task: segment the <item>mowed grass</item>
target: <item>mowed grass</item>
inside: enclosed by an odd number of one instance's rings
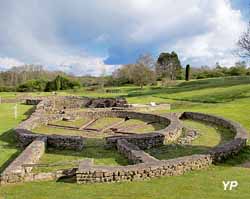
[[[18,104],[17,109],[17,117],[15,120],[14,115],[14,105],[16,104],[0,104],[0,172],[2,171],[9,162],[10,161],[20,153],[20,149],[16,147],[16,144],[13,131],[12,132],[12,128],[18,124],[22,120],[27,118],[29,110],[33,107],[29,106]]]
[[[104,132],[97,132],[93,131],[93,132],[86,131],[72,130],[52,127],[52,126],[43,125],[38,127],[32,130],[36,133],[49,134],[71,135],[74,135],[86,137],[90,137],[95,138],[93,137],[101,138],[105,137],[110,136],[109,132],[108,134]],[[122,131],[128,131],[128,132],[140,134],[141,133],[146,133],[162,129],[166,126],[163,125],[158,123],[152,124],[147,124],[147,122],[141,120],[135,119],[130,119],[123,123],[121,123],[117,126],[114,127],[117,128],[121,130]],[[96,121],[92,124],[87,127],[90,128],[96,129],[100,131],[106,128],[109,128],[118,123],[124,121],[124,118],[122,118],[104,117],[106,118],[101,118]],[[71,127],[76,127],[78,128],[90,121],[92,120],[87,118],[82,118],[72,121],[64,121],[60,120],[49,123],[52,124]]]
[[[117,199],[126,198],[153,199],[151,198],[164,199],[191,199],[195,198],[210,199],[218,198],[223,199],[237,198],[242,199],[247,199],[250,195],[249,189],[250,185],[249,175],[250,169],[241,167],[240,164],[246,161],[250,161],[250,147],[247,147],[236,157],[222,164],[212,166],[206,170],[190,172],[182,176],[163,177],[143,182],[120,183],[110,184],[79,185],[71,183],[55,182],[38,182],[15,185],[0,186],[0,197],[11,199],[15,198],[20,199],[41,199],[50,198],[71,199],[96,198],[100,199],[113,198]],[[143,90],[133,87],[119,93],[109,95],[114,96],[121,95],[126,97],[130,103],[147,103],[151,101],[166,103],[171,102],[172,112],[195,111],[214,114],[220,116],[240,122],[249,132],[250,128],[249,116],[250,114],[250,97],[248,97],[247,87],[250,82],[248,77],[236,78],[220,78],[185,82],[169,88],[152,87],[154,88],[147,87]],[[19,121],[11,121],[14,119],[6,116],[9,108],[14,105],[0,105],[1,123],[0,127],[2,134],[17,124],[23,116],[20,117]],[[208,145],[208,147],[215,145],[220,141],[221,136],[215,128],[213,136],[207,135],[207,138],[203,137],[193,143],[199,145],[202,143]],[[224,191],[222,181],[237,180],[239,185],[234,191]],[[223,88],[224,94],[228,88],[230,95],[225,95],[221,99],[220,94],[222,90],[220,89],[219,93],[215,94],[215,88]],[[10,158],[11,154],[7,148],[0,156],[6,159]],[[243,97],[238,97],[240,88],[245,89],[245,93]],[[87,96],[89,92],[81,91],[78,95]],[[105,96],[105,93],[94,93],[92,95]],[[184,92],[189,92],[188,101],[186,101],[187,96],[182,94]],[[199,128],[211,128],[198,124],[191,125],[199,125]],[[226,137],[231,135],[225,132],[227,136],[223,139],[229,139]],[[163,110],[158,113],[168,112]],[[9,144],[9,139],[4,142]],[[199,91],[201,95],[198,97]],[[2,117],[3,111],[5,115]],[[194,96],[191,95],[194,91]]]
[[[234,135],[230,130],[214,125],[209,124],[190,120],[184,120],[183,122],[186,127],[196,130],[198,133],[198,137],[193,140],[191,144],[185,145],[181,145],[177,143],[167,144],[160,147],[150,149],[148,151],[150,154],[158,159],[170,159],[189,155],[198,154],[203,154],[207,152],[213,147],[218,146],[216,145],[222,144],[230,140],[231,139],[233,139]]]
[[[94,160],[94,164],[99,165],[110,165],[114,166],[119,165],[127,165],[128,163],[127,159],[125,158],[116,151],[118,150],[112,149],[105,149],[104,145],[105,143],[103,139],[98,139],[94,138],[96,139],[88,139],[86,140],[84,150],[80,151],[62,150],[48,149],[46,153],[41,158],[39,163],[42,164],[48,164],[48,166],[40,167],[35,168],[33,172],[42,172],[53,171],[61,169],[66,169],[68,168],[77,167],[79,163],[78,161],[80,161],[86,159],[92,159]],[[58,164],[54,166],[53,165],[53,164]],[[64,165],[59,165],[62,164]]]

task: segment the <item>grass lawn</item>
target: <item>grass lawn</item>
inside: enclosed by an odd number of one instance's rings
[[[69,162],[69,165],[62,166],[44,167],[35,168],[33,172],[44,172],[68,168],[72,168],[72,166],[77,166],[76,162],[73,161],[77,160],[82,160],[86,158],[93,158],[94,160],[94,164],[101,165],[127,165],[128,163],[126,158],[125,158],[116,151],[118,150],[112,149],[105,149],[104,146],[104,140],[102,139],[88,139],[87,138],[86,143],[84,150],[80,151],[80,152],[68,150],[54,150],[49,149],[41,158],[39,163],[46,164],[65,162]]]
[[[31,106],[22,105],[18,105],[18,113],[16,121],[14,118],[14,104],[0,104],[0,173],[6,165],[15,157],[20,153],[20,149],[16,147],[16,143],[14,139],[13,132],[11,129],[28,116],[28,112],[31,107]]]
[[[95,132],[81,131],[64,129],[51,127],[51,126],[42,125],[34,129],[33,128],[33,132],[47,134],[51,134],[72,135],[77,135],[82,136],[103,138],[104,137],[110,136],[110,134],[104,133]],[[145,122],[141,120],[135,119],[131,119],[119,125],[119,129],[135,133],[145,133],[154,131],[162,129],[166,126],[157,123],[155,124],[148,124]],[[89,128],[93,128],[101,130],[114,124],[124,120],[123,118],[119,118],[105,117],[106,118],[101,118],[89,126],[87,127]],[[89,121],[89,119],[85,118],[81,119],[78,119],[74,121],[59,121],[51,122],[51,124],[66,126],[75,127],[81,127],[81,126]]]
[[[182,176],[164,177],[143,182],[120,183],[110,184],[79,185],[71,183],[59,182],[38,182],[15,185],[0,186],[0,198],[13,199],[39,199],[56,198],[65,199],[72,198],[76,199],[91,198],[104,199],[113,198],[117,199],[126,198],[151,199],[153,198],[162,199],[191,199],[195,198],[210,199],[218,198],[221,199],[229,199],[233,198],[242,199],[246,199],[250,197],[250,169],[241,167],[240,164],[246,161],[250,161],[250,147],[247,147],[236,157],[222,164],[212,166],[206,170],[190,172]],[[146,87],[142,90],[135,87],[117,88],[121,90],[120,92],[108,95],[112,96],[116,95],[126,96],[130,103],[147,103],[151,101],[168,103],[170,101],[172,108],[171,112],[192,111],[196,111],[213,114],[240,122],[249,132],[250,124],[249,118],[250,112],[250,91],[249,87],[250,81],[249,77],[239,77],[237,78],[221,78],[184,82],[170,88]],[[13,104],[0,104],[0,163],[3,167],[5,161],[13,158],[14,154],[18,153],[12,134],[11,129],[19,122],[27,116],[24,113],[30,108],[20,104],[18,120],[13,119]],[[210,147],[215,145],[230,138],[231,134],[223,129],[214,128],[214,126],[206,126],[202,123],[185,121],[186,125],[190,125],[202,131],[202,135],[194,141],[191,149],[186,151],[191,153],[200,146]],[[86,152],[82,157],[96,157],[96,164],[126,164],[125,160],[116,155],[111,152],[98,152],[98,149],[91,151]],[[234,191],[224,191],[222,181],[237,180],[239,185]],[[55,154],[48,152],[41,160],[49,162],[56,157],[59,161],[63,161],[64,153],[60,151]],[[181,152],[166,154],[170,151],[162,152],[156,152],[155,155],[164,158],[170,158],[167,156],[182,154],[181,150],[177,150]],[[89,92],[81,91],[77,95],[90,96]],[[91,96],[105,96],[106,93],[97,93],[93,92]],[[72,156],[72,159],[78,158],[72,153],[65,152],[65,155]],[[159,113],[168,111],[162,109]],[[109,159],[111,155],[115,159]]]
[[[170,159],[178,157],[196,154],[201,154],[206,152],[213,147],[219,144],[221,144],[233,138],[233,134],[230,130],[215,126],[216,125],[210,125],[202,122],[198,122],[190,120],[184,120],[184,122],[185,126],[195,130],[199,133],[198,137],[194,140],[192,142],[190,145],[171,144],[164,145],[160,147],[150,149],[148,151],[150,154],[158,159]]]

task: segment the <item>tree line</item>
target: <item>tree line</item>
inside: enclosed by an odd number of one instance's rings
[[[66,74],[60,71],[47,71],[42,66],[34,65],[28,65],[20,67],[16,67],[4,72],[0,72],[0,91],[19,91],[23,92],[42,91],[49,91],[64,90],[82,87],[87,87],[91,90],[105,87],[106,86],[119,86],[128,84],[132,84],[142,87],[146,85],[156,85],[158,81],[164,86],[170,84],[176,80],[184,80],[188,81],[191,79],[198,79],[231,76],[239,76],[250,75],[250,68],[247,67],[246,62],[238,62],[233,66],[228,68],[222,66],[218,63],[213,67],[203,66],[198,68],[188,65],[183,68],[176,52],[172,52],[170,53],[161,53],[155,62],[151,54],[146,54],[139,56],[135,63],[123,65],[117,69],[110,75],[103,75],[99,77],[86,76],[78,77]]]

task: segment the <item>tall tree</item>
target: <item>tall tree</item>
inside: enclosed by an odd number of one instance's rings
[[[181,79],[181,73],[182,69],[180,61],[177,54],[174,52],[170,53],[161,53],[157,61],[156,70],[156,71],[158,78],[162,79],[164,78],[172,80]]]

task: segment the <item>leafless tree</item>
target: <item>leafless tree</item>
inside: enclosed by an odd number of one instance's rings
[[[148,67],[148,68],[153,69],[154,69],[155,65],[155,62],[153,57],[150,53],[147,53],[140,55],[138,59],[137,60],[137,64],[141,64]]]
[[[246,32],[243,33],[238,41],[238,45],[240,49],[238,53],[241,57],[246,58],[250,58],[250,24],[249,22],[248,29],[247,28]]]

